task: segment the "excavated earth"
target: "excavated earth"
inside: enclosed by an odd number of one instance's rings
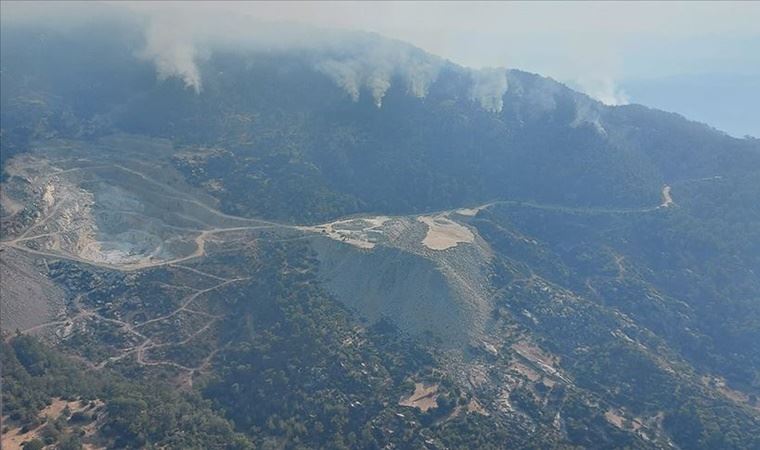
[[[260,240],[303,240],[309,242],[319,261],[317,276],[328,293],[371,323],[387,319],[409,335],[435,344],[446,356],[446,370],[474,396],[467,409],[484,414],[521,415],[510,399],[514,390],[524,386],[540,397],[534,386],[574,385],[572,378],[564,371],[561,359],[544,348],[513,321],[500,319],[494,304],[493,251],[472,224],[482,210],[512,205],[508,200],[421,215],[395,216],[353,216],[318,225],[290,225],[222,213],[215,198],[187,184],[169,162],[175,151],[167,141],[122,135],[91,142],[56,140],[37,144],[33,151],[8,160],[0,197],[2,236],[0,243],[0,296],[3,337],[16,332],[42,334],[65,343],[69,336],[86,335],[99,342],[100,333],[106,333],[114,341],[93,357],[78,354],[96,369],[132,358],[141,367],[162,367],[182,374],[181,383],[192,386],[194,376],[207,370],[219,348],[213,345],[220,318],[213,305],[228,289],[251,280],[248,268],[234,257]],[[153,302],[173,304],[151,318],[138,308],[110,316],[82,292],[52,281],[50,266],[56,260],[88,265],[106,278],[117,273],[137,280],[152,269],[168,268],[159,279],[144,278],[150,298],[129,298],[130,306]],[[516,265],[510,288],[560,305],[582,303],[583,299]],[[522,202],[522,207],[559,211],[615,213],[646,212],[674,205],[666,186],[662,205],[636,210],[593,210]],[[418,383],[414,393],[399,404],[424,410],[435,406],[435,388]],[[202,335],[211,344],[190,361],[172,359],[171,349],[194,345],[192,340]],[[611,405],[605,419],[615,424],[624,418],[617,405]],[[516,246],[536,242],[515,233]],[[552,422],[557,429],[563,428],[559,415]],[[521,312],[530,320],[536,320],[526,311]]]
[[[12,158],[6,167],[7,177],[0,196],[3,222],[3,275],[6,280],[20,280],[3,284],[4,329],[27,329],[54,319],[60,314],[63,295],[37,266],[56,259],[66,259],[107,269],[133,271],[192,261],[206,256],[210,247],[229,240],[256,239],[260,230],[309,238],[321,261],[320,277],[329,291],[339,300],[371,321],[387,318],[412,335],[431,334],[446,346],[461,348],[482,339],[491,309],[487,276],[491,250],[466,222],[475,210],[447,211],[425,216],[378,217],[353,217],[315,226],[295,226],[227,215],[219,211],[217,201],[202,191],[185,184],[183,177],[166,163],[175,151],[167,141],[120,134],[94,142],[55,140],[36,144],[34,151]]]

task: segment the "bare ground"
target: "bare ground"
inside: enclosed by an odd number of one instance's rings
[[[437,407],[437,395],[438,385],[435,384],[427,386],[422,383],[415,383],[415,390],[409,397],[401,399],[399,402],[399,406],[404,406],[417,408],[424,412],[430,409]]]
[[[52,320],[60,316],[65,310],[65,292],[47,277],[45,267],[36,265],[34,257],[10,248],[4,248],[0,254],[0,319],[0,326],[5,334],[11,334],[18,330],[28,329]]]
[[[22,450],[24,443],[40,437],[40,432],[48,421],[52,421],[60,417],[64,409],[68,407],[71,413],[80,412],[92,409],[100,408],[105,404],[97,399],[92,406],[89,402],[82,403],[78,400],[72,400],[68,401],[60,398],[53,398],[51,404],[42,409],[38,415],[43,421],[39,426],[22,433],[22,428],[18,426],[10,426],[7,432],[3,432],[0,447],[4,450]],[[86,441],[96,433],[97,422],[93,422],[81,428]],[[83,446],[85,450],[106,448],[87,441]],[[3,422],[6,422],[7,418],[3,417]],[[64,431],[70,431],[65,428]]]
[[[465,226],[453,221],[444,215],[437,215],[435,216],[422,216],[418,217],[419,221],[427,225],[428,229],[427,234],[421,243],[432,250],[445,250],[456,246],[460,243],[472,243],[475,237],[473,233]]]

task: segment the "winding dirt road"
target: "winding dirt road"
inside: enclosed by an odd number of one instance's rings
[[[172,187],[154,180],[139,172],[116,164],[115,167],[133,174],[150,183],[183,195],[183,197],[171,197],[183,201],[190,202],[219,217],[252,223],[256,225],[229,227],[215,227],[199,230],[199,234],[194,238],[195,250],[187,255],[165,260],[157,260],[147,257],[139,261],[117,264],[91,260],[68,253],[59,253],[50,251],[33,249],[23,244],[43,237],[65,233],[72,230],[65,230],[29,236],[30,232],[50,221],[57,212],[60,204],[55,205],[49,214],[31,226],[16,238],[0,241],[0,246],[4,246],[35,255],[68,260],[103,268],[127,272],[183,263],[206,255],[206,243],[210,237],[224,233],[268,229],[280,229],[306,233],[317,234],[318,227],[294,225],[230,215],[221,212],[197,200],[185,198],[184,194]],[[634,208],[606,208],[576,207],[515,200],[498,200],[466,208],[469,211],[479,211],[498,205],[508,205],[553,211],[592,214],[623,214],[651,212],[674,205],[670,186],[665,185],[662,192],[663,202],[657,206]],[[444,217],[459,213],[462,207],[435,212],[434,214]],[[353,216],[348,219],[342,218],[320,226],[327,227],[353,219],[360,219],[362,216]],[[424,217],[417,215],[409,215],[413,218]],[[425,218],[431,214],[426,212]]]
[[[207,256],[207,243],[214,238],[224,241],[223,234],[230,233],[263,230],[285,230],[296,233],[296,237],[271,240],[284,241],[309,238],[321,234],[320,230],[351,220],[364,218],[359,215],[341,219],[318,226],[299,226],[226,214],[165,183],[160,182],[142,172],[120,165],[67,169],[71,171],[105,167],[124,171],[162,190],[157,195],[195,205],[215,217],[243,225],[226,227],[212,226],[200,217],[185,216],[186,219],[201,225],[199,230],[165,225],[170,228],[176,228],[188,233],[198,233],[191,239],[195,246],[191,253],[169,259],[155,259],[155,255],[148,255],[136,261],[113,263],[87,259],[75,254],[30,248],[28,244],[38,239],[70,232],[74,229],[46,232],[42,227],[55,219],[65,201],[58,202],[51,207],[46,215],[31,225],[15,238],[0,241],[0,248],[5,247],[43,257],[66,260],[111,270],[130,272],[165,266],[173,267],[215,280],[216,284],[206,289],[196,290],[182,298],[178,307],[163,315],[135,324],[103,316],[93,309],[83,307],[80,300],[89,293],[81,293],[73,299],[74,315],[65,319],[55,320],[26,329],[20,333],[33,333],[48,327],[70,326],[79,321],[89,319],[108,323],[136,337],[140,342],[96,364],[88,362],[91,367],[102,368],[135,354],[135,362],[142,366],[169,366],[187,372],[186,383],[191,386],[194,374],[205,369],[219,349],[214,349],[195,367],[190,367],[165,359],[150,359],[146,354],[153,349],[186,344],[211,328],[221,317],[191,308],[191,304],[200,296],[220,289],[230,284],[249,280],[250,277],[226,278],[183,265],[183,263]],[[554,211],[593,214],[615,214],[648,213],[673,206],[670,186],[665,185],[662,192],[663,201],[660,205],[637,208],[597,208],[565,206],[513,200],[499,200],[464,208],[460,207],[442,211],[404,216],[416,220],[433,215],[448,218],[455,214],[467,216],[475,215],[479,211],[498,205],[509,205]],[[209,319],[207,323],[183,339],[157,343],[144,327],[168,320],[183,312],[204,316]],[[250,242],[266,238],[245,236],[241,239]],[[365,217],[371,225],[377,222]],[[133,211],[124,211],[130,214],[141,214]],[[462,283],[471,289],[465,279]],[[41,233],[33,234],[37,229]]]

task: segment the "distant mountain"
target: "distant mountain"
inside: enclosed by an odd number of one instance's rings
[[[633,79],[623,83],[623,88],[631,97],[633,101],[669,111],[676,111],[692,119],[705,122],[736,137],[749,136],[760,137],[760,132],[755,113],[760,97],[760,76],[749,74],[742,75],[726,74],[700,74],[675,76],[659,79]]]

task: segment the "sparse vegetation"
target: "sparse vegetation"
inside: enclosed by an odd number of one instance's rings
[[[17,320],[19,333],[2,330],[3,438],[28,448],[78,449],[91,444],[113,448],[219,449],[278,448],[615,448],[760,449],[760,278],[760,148],[756,139],[735,139],[680,117],[636,106],[606,107],[553,81],[513,69],[501,111],[487,111],[469,97],[466,71],[447,63],[423,100],[393,84],[380,108],[364,96],[354,103],[303,54],[292,52],[214,53],[200,63],[206,82],[198,95],[173,78],[156,83],[151,66],[133,61],[134,49],[115,37],[125,29],[100,25],[86,31],[56,31],[42,39],[26,29],[2,29],[2,259],[17,286],[35,286],[37,321]],[[19,289],[12,297],[20,303],[30,290]],[[56,298],[58,310],[44,310]]]

